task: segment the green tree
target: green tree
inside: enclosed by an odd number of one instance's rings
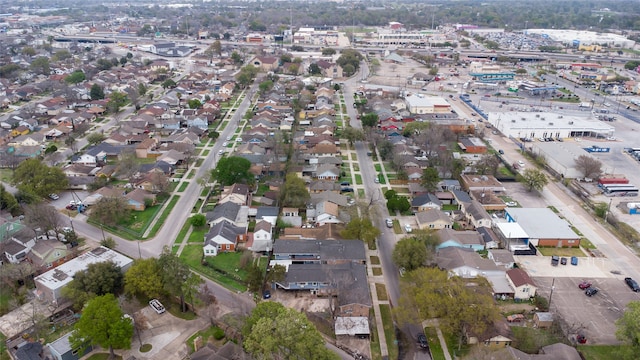
[[[105,96],[103,88],[99,85],[94,83],[91,88],[90,91],[90,96],[92,100],[100,100],[105,98]]]
[[[388,200],[387,203],[387,207],[390,212],[394,212],[397,211],[401,212],[405,212],[409,210],[411,206],[410,203],[406,197],[396,195]]]
[[[350,239],[358,239],[363,241],[367,243],[371,249],[375,247],[375,240],[381,233],[379,229],[373,225],[372,221],[368,218],[362,218],[356,217],[351,219],[351,220],[340,233],[343,238]]]
[[[68,182],[67,178],[60,168],[48,166],[38,159],[28,159],[20,163],[14,172],[13,181],[18,184],[18,188],[22,191],[43,197],[45,197],[52,193],[56,193],[67,188]]]
[[[246,351],[250,353],[254,358],[265,359],[314,359],[321,360],[338,359],[337,355],[328,350],[320,333],[304,314],[275,302],[260,302],[245,322],[243,329],[244,340],[243,345]]]
[[[624,360],[637,358],[637,355],[640,350],[640,301],[632,301],[627,304],[627,308],[621,317],[616,322],[617,329],[616,334],[617,339],[625,343],[629,347],[620,347],[619,353],[618,355]]]
[[[234,64],[239,65],[243,63],[243,59],[241,55],[237,52],[235,51],[231,53],[231,58],[234,63]]]
[[[393,156],[394,145],[389,141],[385,139],[385,140],[382,141],[377,145],[378,151],[382,160],[387,160],[392,158]]]
[[[33,47],[29,46],[25,46],[22,50],[22,54],[26,56],[32,57],[35,56],[36,52],[36,51]]]
[[[487,280],[481,277],[474,279],[466,279],[455,276],[450,277],[448,272],[437,268],[421,267],[406,274],[401,283],[399,305],[396,309],[396,314],[401,323],[413,323],[430,318],[438,318],[440,325],[444,331],[458,335],[461,342],[464,332],[482,333],[496,320],[500,317],[499,311],[494,302],[490,285]],[[474,282],[473,286],[469,286],[470,282]]]
[[[114,349],[130,349],[133,333],[133,325],[129,317],[125,317],[118,304],[118,300],[111,294],[97,297],[88,302],[82,313],[81,317],[74,325],[74,331],[70,338],[70,342],[73,348],[83,348],[88,343],[110,349],[110,359],[115,358]]]
[[[159,258],[158,262],[162,270],[161,274],[163,282],[163,286],[166,292],[173,296],[179,296],[181,305],[181,311],[186,313],[186,307],[185,296],[192,293],[191,289],[187,287],[196,283],[190,276],[198,276],[190,272],[189,267],[185,264],[166,246]]]
[[[100,241],[100,245],[110,249],[114,249],[117,247],[117,243],[116,242],[112,237],[109,236]]]
[[[282,202],[283,206],[288,207],[301,208],[305,208],[307,201],[311,198],[308,191],[304,180],[300,178],[294,173],[288,173],[286,177],[282,193]]]
[[[342,51],[341,55],[336,62],[342,67],[344,71],[346,76],[351,76],[359,69],[360,63],[363,59],[363,57],[360,52],[354,49],[346,49]]]
[[[362,126],[367,127],[376,127],[378,123],[379,119],[378,115],[375,113],[367,113],[369,114],[362,115],[361,118]]]
[[[325,56],[331,56],[336,54],[336,50],[332,48],[323,48],[322,51],[322,55]]]
[[[187,103],[189,108],[192,109],[198,109],[202,107],[202,104],[200,100],[195,98],[194,99],[190,99]]]
[[[48,75],[50,74],[50,65],[49,60],[47,57],[41,56],[36,58],[31,62],[30,66],[31,70],[37,73],[37,74]]]
[[[206,216],[203,214],[195,214],[190,218],[190,222],[192,226],[197,227],[201,227],[205,225],[206,223]]]
[[[414,237],[407,237],[409,238],[404,238],[397,242],[392,254],[392,261],[399,267],[403,267],[407,271],[411,271],[425,265],[427,258],[427,252],[425,244]]]
[[[253,175],[249,171],[251,164],[250,160],[240,157],[226,157],[221,159],[220,160],[215,169],[212,170],[211,174],[212,180],[218,181],[220,183],[225,186],[229,186],[238,183],[243,183],[252,184],[254,181]]]
[[[359,129],[349,126],[343,130],[342,137],[346,139],[350,143],[348,144],[353,145],[353,143],[357,141],[361,141],[365,140],[364,130]]]
[[[98,144],[104,141],[106,138],[104,134],[99,132],[94,132],[87,135],[86,139],[89,144],[94,145]]]
[[[264,94],[271,90],[273,87],[273,81],[269,80],[265,80],[259,84],[259,90],[261,94]]]
[[[77,70],[70,74],[64,79],[66,83],[73,84],[77,84],[85,80],[87,78],[82,70]]]
[[[139,95],[142,96],[144,96],[147,92],[148,91],[147,86],[143,83],[138,83],[138,87],[137,85]]]
[[[177,85],[173,79],[168,79],[163,82],[162,82],[161,86],[164,88],[162,89],[175,88]]]
[[[108,111],[113,114],[120,112],[121,107],[125,106],[128,100],[127,98],[127,94],[125,93],[115,91],[109,95],[109,99],[106,105]]]
[[[264,272],[262,268],[256,263],[251,262],[247,269],[247,279],[246,279],[248,286],[248,290],[254,293],[258,293],[262,287],[264,278]]]
[[[624,68],[628,70],[636,70],[639,66],[640,68],[640,60],[633,60],[625,63]]]
[[[319,75],[323,72],[322,71],[319,65],[315,63],[311,63],[308,69],[309,74],[312,75]]]
[[[123,287],[123,275],[118,265],[110,261],[91,264],[89,264],[86,270],[78,272],[74,275],[73,279],[62,291],[63,296],[73,301],[75,309],[81,309],[87,301],[97,296],[120,293]]]
[[[434,66],[432,66],[429,71],[428,74],[433,76],[437,75],[439,70],[438,67]]]
[[[4,185],[0,183],[0,210],[10,212],[14,216],[18,214],[20,210],[19,204],[13,195],[5,189]]]
[[[124,290],[127,295],[132,296],[143,296],[147,299],[150,299],[160,297],[164,294],[163,289],[163,284],[161,275],[162,271],[158,263],[158,259],[154,258],[150,258],[146,259],[136,259],[124,275]]]
[[[525,169],[519,179],[528,190],[529,191],[535,190],[540,191],[548,184],[548,179],[545,174],[541,171],[537,169]]]
[[[421,184],[427,191],[431,192],[435,191],[440,180],[439,174],[437,169],[433,167],[429,167],[424,169],[421,179]]]

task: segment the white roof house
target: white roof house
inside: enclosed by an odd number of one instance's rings
[[[86,253],[38,276],[34,279],[36,286],[38,296],[49,301],[56,303],[61,295],[61,289],[73,280],[73,277],[77,272],[86,270],[90,264],[105,262],[110,261],[118,265],[123,272],[131,266],[133,260],[108,248],[101,246]]]
[[[362,335],[366,335],[370,334],[368,318],[366,317],[336,317],[335,322],[335,335],[347,335],[351,336]]]

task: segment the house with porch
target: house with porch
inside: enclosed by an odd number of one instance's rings
[[[246,228],[238,227],[227,221],[221,221],[210,228],[209,232],[205,235],[203,248],[204,256],[216,256],[221,252],[235,252],[238,241],[241,241],[246,233]]]

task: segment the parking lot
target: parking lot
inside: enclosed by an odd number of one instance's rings
[[[552,312],[559,314],[568,328],[570,333],[581,331],[587,338],[588,343],[609,344],[619,343],[615,336],[616,327],[615,322],[623,313],[626,305],[631,301],[640,300],[640,293],[635,293],[623,282],[624,275],[612,275],[604,278],[592,278],[588,276],[568,277],[533,277],[538,287],[538,294],[548,299],[551,293],[551,287],[553,283],[553,294],[551,298],[551,306]],[[578,285],[584,280],[589,280],[599,291],[596,295],[589,297],[584,294],[584,290],[579,290]]]

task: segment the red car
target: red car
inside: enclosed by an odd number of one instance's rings
[[[584,290],[589,288],[589,287],[593,284],[587,281],[583,281],[577,286],[582,290]]]

